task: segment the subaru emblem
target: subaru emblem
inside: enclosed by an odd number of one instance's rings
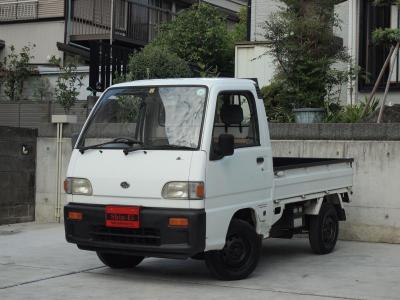
[[[122,182],[121,182],[120,186],[125,189],[129,188],[130,186],[130,184],[128,182],[124,181]]]

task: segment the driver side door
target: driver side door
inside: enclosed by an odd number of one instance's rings
[[[235,212],[243,208],[253,208],[255,212],[270,198],[272,187],[272,162],[270,145],[262,145],[260,141],[260,131],[255,97],[251,91],[221,91],[217,99],[210,153],[206,170],[207,197],[205,203],[207,228],[206,232],[207,240],[207,250],[215,250],[223,247],[231,218]],[[219,134],[231,134],[234,138],[234,151],[233,155],[220,158],[213,157],[212,152],[217,146]]]

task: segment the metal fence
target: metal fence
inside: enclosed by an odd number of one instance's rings
[[[44,124],[51,123],[51,114],[66,114],[60,105],[54,102],[18,101],[20,102],[0,102],[0,126],[6,126],[30,128],[38,128]],[[87,101],[78,101],[71,109],[68,114],[77,115],[78,117],[78,123],[83,123],[88,115],[87,105]]]
[[[38,0],[19,0],[15,1],[9,1],[0,3],[0,22],[9,21],[34,19],[38,18]]]
[[[116,0],[114,3],[114,10],[111,9],[111,0],[72,0],[71,18],[69,21],[71,28],[71,33],[72,39],[84,39],[84,35],[88,39],[93,39],[97,36],[104,36],[110,35],[111,25],[111,11],[114,11],[114,36],[130,40],[142,45],[146,44],[156,36],[158,25],[172,19],[174,15],[170,1],[163,0],[159,1],[151,1],[152,4],[138,0]]]

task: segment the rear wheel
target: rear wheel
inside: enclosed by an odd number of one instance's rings
[[[125,255],[109,253],[99,252],[98,250],[97,254],[100,260],[107,266],[111,268],[132,268],[136,266],[140,263],[141,263],[144,258],[143,256],[137,256]]]
[[[226,243],[223,249],[219,251],[210,251],[205,254],[205,261],[208,268],[214,276],[222,280],[239,280],[248,277],[255,269],[259,259],[261,251],[261,238],[250,224],[244,221],[237,219],[232,219],[227,236]]]
[[[312,250],[317,254],[326,254],[332,252],[335,246],[337,241],[339,228],[338,219],[337,213],[335,208],[332,204],[324,203],[321,207],[319,214],[316,216],[310,216],[309,240]]]

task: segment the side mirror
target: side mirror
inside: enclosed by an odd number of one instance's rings
[[[213,147],[213,151],[211,153],[210,159],[213,160],[217,160],[221,159],[225,156],[229,156],[233,155],[234,151],[234,136],[230,134],[221,134],[218,139],[218,144]]]
[[[71,136],[71,144],[72,150],[73,150],[79,136],[79,133],[73,133]]]
[[[218,139],[218,147],[221,155],[224,156],[229,156],[233,155],[234,151],[234,136],[231,134],[221,134]]]

